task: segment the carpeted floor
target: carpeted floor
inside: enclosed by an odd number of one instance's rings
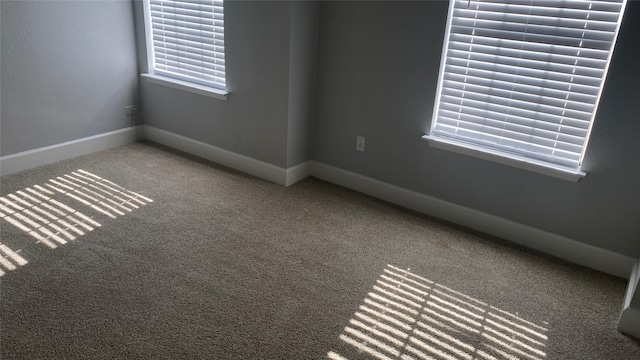
[[[0,313],[1,359],[335,359],[640,359],[640,343],[615,331],[624,295],[626,281],[527,250],[310,177],[288,189],[151,143],[138,143],[7,176],[1,178]]]

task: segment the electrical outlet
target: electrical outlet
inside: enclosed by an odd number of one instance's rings
[[[365,137],[361,136],[357,136],[356,141],[356,150],[362,152],[366,151],[365,150]]]
[[[130,106],[126,106],[125,108],[126,116],[131,116],[137,113],[138,109],[137,106],[132,105]]]

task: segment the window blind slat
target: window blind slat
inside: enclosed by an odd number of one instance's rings
[[[546,133],[541,131],[531,132],[523,132],[516,128],[512,125],[508,126],[503,126],[506,124],[499,124],[495,125],[491,123],[480,124],[473,122],[467,122],[463,120],[450,118],[443,116],[443,124],[449,125],[455,128],[463,128],[467,130],[472,130],[478,132],[483,132],[490,135],[513,140],[526,141],[536,146],[542,146],[548,148],[557,148],[569,152],[576,152],[580,150],[582,145],[582,139],[577,141],[569,136],[565,135],[557,137],[551,137]]]
[[[485,86],[477,85],[471,82],[462,82],[454,80],[450,80],[444,79],[442,89],[454,89],[460,91],[468,91],[489,96],[495,96],[500,98],[511,99],[518,101],[530,103],[532,107],[539,106],[563,107],[569,109],[591,114],[594,109],[593,105],[583,103],[566,98],[567,92],[562,92],[560,97],[555,97],[545,96],[544,93],[534,94],[525,93],[502,89],[494,86]]]
[[[598,1],[592,0],[452,0],[451,9],[431,135],[471,144],[513,155],[523,156],[575,169],[579,168],[615,40],[626,0]]]
[[[517,89],[514,88],[513,82],[474,76],[465,74],[447,73],[443,79],[481,86],[490,89],[512,92],[516,97],[519,93],[523,96],[540,96],[539,102],[545,101],[548,98],[560,100],[564,99],[577,102],[581,102],[592,107],[596,100],[596,95],[581,94],[560,89],[548,88],[541,88],[535,85],[531,85],[519,84]]]

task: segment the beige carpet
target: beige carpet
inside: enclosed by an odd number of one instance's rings
[[[1,359],[528,359],[640,359],[640,343],[615,331],[627,282],[475,233],[313,178],[286,188],[149,143],[138,143],[3,177],[0,202],[1,232],[0,325]]]

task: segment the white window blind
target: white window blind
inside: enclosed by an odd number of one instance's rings
[[[156,74],[188,82],[224,90],[226,85],[225,72],[224,24],[223,0],[147,0],[145,9],[147,24],[147,45],[150,52],[150,71]]]
[[[452,0],[430,137],[449,140],[462,145],[466,144],[508,157],[521,157],[578,171],[581,163],[619,27],[626,0]]]

